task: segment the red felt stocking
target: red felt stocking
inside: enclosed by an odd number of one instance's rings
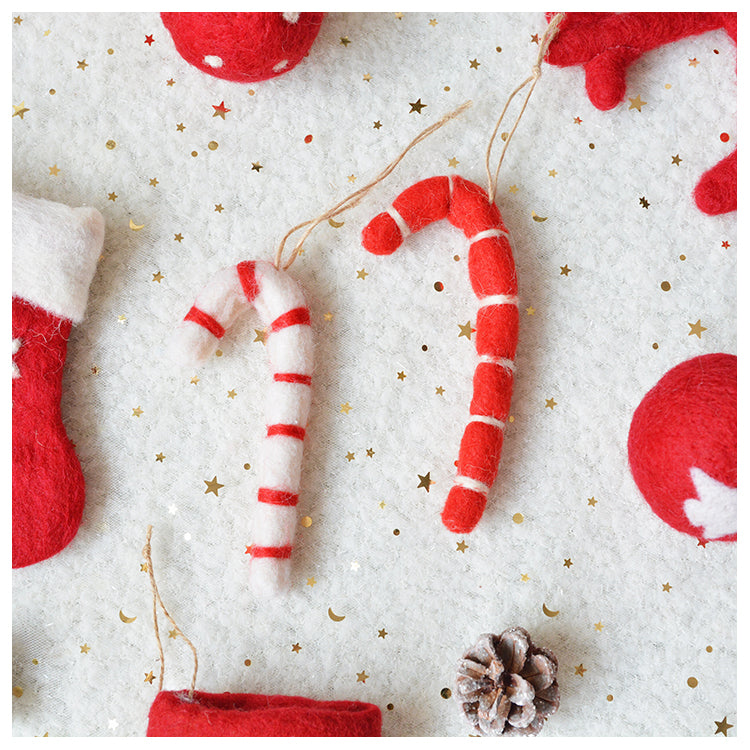
[[[52,556],[64,548],[75,535],[81,520],[84,502],[84,481],[79,462],[63,425],[60,410],[63,371],[71,325],[82,321],[90,285],[103,244],[104,224],[100,213],[92,208],[75,208],[14,193],[12,224],[13,259],[12,304],[13,365],[12,398],[12,461],[13,487],[12,510],[12,568],[28,566]]]

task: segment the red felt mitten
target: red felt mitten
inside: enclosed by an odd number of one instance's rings
[[[83,319],[90,285],[103,244],[104,224],[101,214],[93,208],[72,208],[62,204],[13,193],[12,202],[12,295],[13,374],[12,391],[12,468],[13,480],[12,517],[12,564],[14,568],[27,566],[50,557],[64,548],[75,535],[81,520],[84,502],[84,481],[80,465],[62,422],[60,410],[63,370],[71,326]]]
[[[194,692],[192,699],[187,691],[160,691],[150,708],[147,736],[174,737],[198,736],[227,737],[379,737],[381,733],[381,712],[377,705],[352,701],[321,701],[295,696]]]
[[[306,56],[318,33],[324,14],[312,12],[292,13],[268,12],[163,12],[160,17],[172,36],[178,52],[187,62],[216,77],[239,82],[258,82],[278,76],[292,69]]]
[[[645,53],[658,47],[686,37],[721,28],[737,43],[737,14],[733,12],[666,13],[646,12],[573,12],[566,14],[545,58],[546,62],[559,66],[583,65],[585,73],[585,85],[588,96],[593,105],[600,110],[612,109],[624,100],[626,91],[626,75],[628,67]],[[703,175],[694,193],[696,205],[704,213],[715,215],[737,210],[736,151]],[[549,12],[546,19],[551,20],[554,14]]]

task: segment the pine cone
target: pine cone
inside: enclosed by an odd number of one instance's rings
[[[482,736],[512,736],[535,735],[540,732],[546,719],[559,708],[559,687],[556,679],[558,663],[553,653],[546,649],[534,646],[528,632],[520,627],[511,627],[499,635],[483,634],[475,645],[465,653],[458,666],[456,697],[461,704],[463,713]]]

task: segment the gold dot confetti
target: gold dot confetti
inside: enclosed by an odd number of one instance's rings
[[[251,467],[252,466],[248,463],[245,463],[243,466],[243,467],[245,470],[249,470]]]
[[[190,152],[192,157],[196,157],[198,156],[198,152],[194,150]]]
[[[519,524],[523,523],[524,519],[524,517],[522,513],[518,512],[513,515],[512,519],[514,523]]]
[[[671,285],[669,281],[663,281],[660,286],[663,291],[670,291],[671,287]]]
[[[20,686],[14,686],[12,690],[12,693],[14,697],[18,698],[22,697],[24,691],[23,690]]]
[[[250,658],[244,660],[244,665],[248,667],[251,666],[252,662]]]
[[[612,694],[608,694],[606,697],[606,699],[608,702],[612,702],[614,700],[614,696]]]
[[[394,529],[393,531],[393,535],[395,536],[399,536],[400,534],[400,530],[398,529]]]
[[[56,90],[53,88],[49,89],[49,95],[54,95],[56,94]]]
[[[657,342],[654,342],[652,345],[652,347],[654,350],[658,350],[659,346]]]
[[[394,704],[392,703],[388,703],[386,707],[387,710],[390,711],[394,710]]]
[[[105,143],[105,147],[109,150],[111,150],[115,149],[116,145],[117,145],[115,141],[111,139]]]
[[[214,151],[218,148],[219,144],[215,141],[213,140],[208,143],[208,149],[212,151]]]
[[[698,679],[692,676],[687,679],[687,685],[691,688],[696,688],[698,684]]]
[[[445,699],[449,699],[452,695],[452,691],[448,687],[444,687],[440,692],[441,697]]]
[[[706,650],[707,653],[711,653],[713,650],[712,646],[711,645],[707,645],[705,650]]]
[[[303,527],[308,528],[312,525],[313,521],[311,517],[309,516],[304,516],[301,520],[300,522]]]

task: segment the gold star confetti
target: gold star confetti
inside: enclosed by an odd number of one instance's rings
[[[99,373],[99,369],[98,366],[94,365],[89,369],[91,370],[92,374],[96,375]]]
[[[340,44],[346,47],[347,46],[351,43],[350,39],[346,36],[342,36],[344,37],[340,37]]]
[[[571,559],[567,558],[566,558],[563,563],[564,567],[568,568],[569,569],[572,565],[573,564]]]
[[[397,375],[398,380],[400,381],[404,381],[406,377],[405,373],[403,371],[399,371]]]
[[[459,338],[463,336],[470,340],[471,338],[471,334],[477,329],[472,328],[470,319],[465,325],[458,324],[460,331],[458,336]]]
[[[403,12],[397,12],[394,14],[397,19],[400,20],[403,18],[404,14]]]
[[[362,269],[357,271],[357,278],[360,279],[364,280],[368,274],[364,269]]]
[[[371,81],[373,76],[370,74],[368,73],[363,75],[363,81],[369,82]]]
[[[508,191],[512,194],[513,194],[517,193],[519,189],[517,186],[517,185],[514,184],[509,186]]]
[[[374,121],[373,126],[374,129],[379,129],[382,127],[382,123],[378,120],[379,121]]]
[[[594,507],[598,501],[593,496],[589,498],[587,500],[588,505]]]
[[[530,580],[530,577],[527,575],[529,574],[523,573],[521,577],[521,581],[526,582]]]
[[[644,196],[639,199],[640,204],[643,208],[648,209],[650,205],[649,201]]]
[[[696,335],[700,340],[702,332],[706,331],[708,328],[701,326],[701,320],[699,319],[694,323],[688,323],[690,330],[688,336],[692,335]]]
[[[546,399],[545,402],[545,408],[550,408],[552,411],[557,404],[557,402],[552,398],[550,399]]]
[[[690,59],[689,60],[689,66],[692,67],[697,67],[700,61],[696,58],[695,57]]]
[[[351,405],[347,402],[342,404],[341,403],[340,411],[341,413],[348,414],[352,409]]]
[[[55,176],[59,175],[60,171],[61,171],[56,164],[51,167],[47,168],[49,169],[49,175]]]
[[[232,111],[230,109],[226,108],[223,99],[219,105],[211,105],[215,110],[212,117],[220,117],[224,120],[226,120],[226,114]]]
[[[417,488],[425,488],[428,493],[431,485],[435,483],[430,477],[430,472],[428,471],[424,476],[418,474],[419,482]]]
[[[268,332],[266,328],[262,329],[254,329],[256,336],[252,343],[259,342],[265,345],[268,337]]]
[[[556,177],[558,173],[557,172],[555,169],[551,169],[553,170],[548,170],[548,176],[553,177],[553,178]]]
[[[196,375],[195,375],[191,377],[190,382],[191,384],[196,385],[197,385],[200,380],[200,378]]]
[[[148,563],[145,562],[140,564],[140,572],[148,572]]]
[[[132,416],[139,417],[144,413],[140,406],[139,407],[132,409]]]
[[[722,722],[714,721],[717,728],[714,734],[722,733],[726,738],[727,734],[727,730],[735,725],[728,724],[726,715],[721,721]]]
[[[457,551],[459,551],[463,554],[468,547],[468,543],[467,545],[462,539],[460,542],[456,543],[457,547],[456,546]]]
[[[299,653],[301,650],[301,645],[297,642],[298,643],[293,644],[291,648],[294,653]]]
[[[315,578],[313,577],[309,577],[311,578],[307,578],[306,586],[307,585],[313,587],[316,583],[317,582]]]
[[[676,165],[679,166],[680,162],[683,161],[680,157],[678,153],[677,155],[671,157],[672,161],[671,163]]]
[[[573,121],[574,121],[575,124],[579,125],[582,123],[582,119],[579,117],[575,117]]]
[[[116,201],[117,197],[118,197],[116,193],[113,192],[108,194],[108,200],[115,201]]]
[[[177,233],[175,234],[174,235],[174,241],[176,241],[179,243],[181,243],[184,238],[182,234],[181,233]]]
[[[531,35],[530,43],[534,43],[539,44],[539,35],[537,34],[533,34],[535,35]]]
[[[155,674],[154,676],[153,671],[148,672],[150,673],[144,673],[145,677],[144,678],[144,682],[146,682],[150,684],[152,684],[154,679],[155,679]]]
[[[171,87],[173,86],[175,82],[173,78],[172,80],[171,78],[166,81],[166,85],[169,87]]]
[[[157,454],[155,458],[156,462],[162,462],[165,460],[166,456],[161,452]]]
[[[77,69],[85,70],[88,65],[85,59],[81,61],[77,61]]]
[[[420,98],[415,102],[410,102],[409,104],[411,108],[409,113],[416,112],[419,114],[421,114],[422,109],[428,105],[422,103]]]
[[[176,126],[176,128],[178,132],[183,132],[185,129],[185,127],[183,123],[178,123]]]
[[[348,462],[350,462],[354,460],[355,458],[355,454],[351,452],[347,452],[346,456],[345,457]]]
[[[459,164],[460,163],[458,159],[454,157],[448,160],[448,166],[452,168],[456,168]]]
[[[14,109],[12,117],[19,116],[22,120],[26,112],[30,111],[29,108],[25,107],[25,102],[21,101],[23,102],[19,105],[12,105]]]
[[[176,639],[178,635],[177,629],[173,629],[168,631],[168,637],[171,639]]]
[[[602,622],[598,622],[594,624],[594,627],[597,632],[602,632],[604,627],[604,626]]]
[[[149,185],[154,187],[158,185],[159,183],[157,179],[155,178],[151,178],[149,181]]]
[[[236,391],[233,389],[228,391],[227,392],[227,397],[231,399],[234,399],[237,395]]]
[[[668,593],[670,592],[673,587],[667,582],[668,583],[662,584],[662,590]]]
[[[22,25],[21,24],[23,20],[22,17],[18,16],[15,16],[13,20],[14,24],[18,25]]]
[[[584,668],[583,664],[579,664],[575,669],[575,674],[579,676],[583,676],[585,671],[587,671],[587,668]]]
[[[438,23],[437,19],[430,19],[428,23],[429,23],[430,26],[435,27]]]
[[[251,171],[255,171],[259,173],[260,173],[260,171],[263,167],[263,165],[258,162],[253,162]]]
[[[563,275],[567,277],[571,271],[571,269],[565,264],[565,265],[560,267],[560,275]]]
[[[378,505],[382,509],[386,507],[386,502],[382,500],[381,500]]]
[[[220,213],[225,209],[221,203],[219,204],[215,204],[214,211]]]
[[[356,177],[354,174],[352,174],[348,176],[347,179],[350,183],[354,183],[355,182],[357,178]]]
[[[80,652],[86,654],[88,654],[91,649],[90,648],[87,643],[84,643],[84,644],[80,646]]]
[[[473,69],[478,69],[481,63],[479,63],[477,59],[476,59],[469,61],[470,68]]]
[[[368,676],[364,670],[362,672],[358,673],[357,674],[357,682],[360,682],[365,683],[369,676],[369,674]]]
[[[159,271],[155,272],[157,273],[152,274],[152,281],[154,281],[158,283],[162,283],[160,282],[166,277]]]
[[[635,109],[640,113],[642,107],[648,103],[640,99],[640,94],[634,98],[628,97],[630,102],[629,110]]]
[[[118,321],[120,324],[124,324],[127,320],[126,316],[124,315],[119,315],[118,317]]]
[[[442,386],[438,386],[435,390],[436,394],[441,396],[444,395],[444,389]]]
[[[532,306],[530,306],[526,308],[526,311],[527,315],[534,315],[536,311]]]
[[[371,448],[367,448],[366,451],[366,455],[369,457],[373,457],[374,455],[374,450]]]
[[[387,632],[385,629],[380,629],[378,632],[378,637],[381,638],[385,639],[388,633]]]
[[[207,487],[204,494],[214,493],[217,498],[219,495],[218,490],[225,486],[217,481],[217,477],[216,474],[211,481],[203,480]]]

